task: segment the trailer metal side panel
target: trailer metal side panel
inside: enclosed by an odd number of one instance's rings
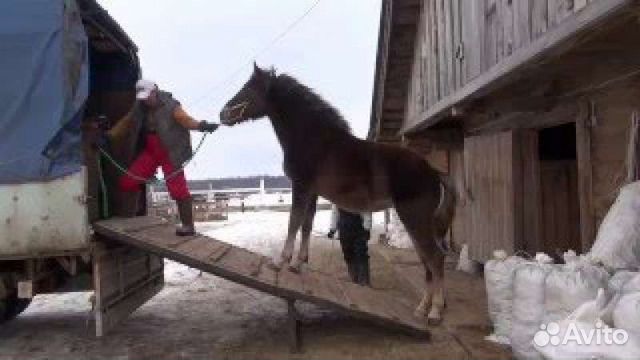
[[[36,257],[43,255],[82,250],[88,248],[89,238],[89,227],[86,200],[86,170],[84,167],[81,171],[65,177],[46,182],[0,185],[0,259],[22,256]]]

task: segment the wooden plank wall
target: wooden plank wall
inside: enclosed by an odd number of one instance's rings
[[[500,133],[466,138],[464,148],[464,159],[467,176],[467,187],[469,191],[471,200],[467,205],[464,228],[465,234],[474,234],[468,237],[469,254],[472,259],[482,261],[490,259],[494,250],[502,249],[510,253],[521,248],[522,236],[522,199],[521,158],[516,147],[519,144],[516,131],[507,131]]]
[[[595,222],[596,228],[600,224],[618,194],[619,188],[625,183],[626,167],[625,163],[632,115],[634,111],[640,110],[640,81],[636,81],[632,84],[622,84],[593,98],[594,112],[590,117],[592,177],[592,193]]]
[[[411,81],[409,85],[405,119],[411,119],[430,108],[438,102],[452,94],[484,72],[497,65],[520,49],[527,47],[530,43],[555,27],[573,14],[582,10],[591,2],[599,0],[423,0],[415,46]]]

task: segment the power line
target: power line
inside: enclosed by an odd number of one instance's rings
[[[190,106],[196,106],[210,96],[218,91],[226,89],[239,74],[248,66],[252,65],[255,60],[260,56],[265,53],[293,30],[297,26],[310,15],[313,10],[318,6],[321,0],[316,0],[307,10],[287,27],[265,46],[255,53],[250,59],[243,63],[227,77],[219,82],[216,83],[205,91],[203,95],[197,98],[192,103],[191,101]]]

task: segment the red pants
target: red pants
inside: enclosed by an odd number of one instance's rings
[[[166,177],[173,173],[175,169],[170,160],[169,154],[162,144],[159,137],[155,134],[151,134],[146,137],[145,150],[138,156],[128,170],[132,174],[138,177],[148,179],[155,175],[157,168],[161,166],[164,176]],[[188,189],[186,179],[182,170],[167,181],[167,187],[171,197],[175,200],[184,200],[191,197],[190,193]],[[140,186],[143,182],[126,174],[119,178],[119,187],[121,191],[128,192],[135,192],[140,191]]]

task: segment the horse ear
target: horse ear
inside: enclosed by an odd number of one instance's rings
[[[256,61],[255,60],[253,64],[254,66],[254,73],[260,73],[262,71],[259,66],[258,66]]]

